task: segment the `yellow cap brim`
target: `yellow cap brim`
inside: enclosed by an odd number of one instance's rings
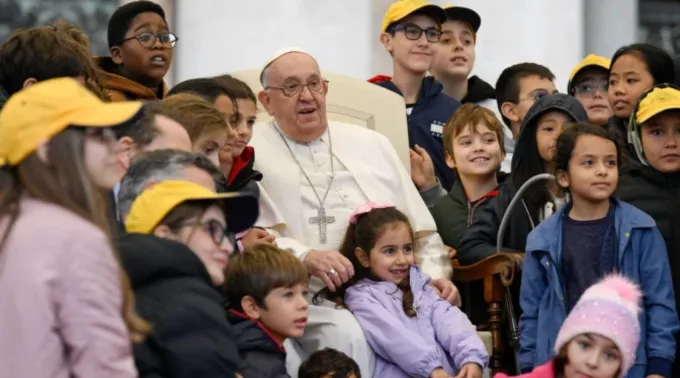
[[[666,103],[661,106],[653,106],[645,108],[638,110],[636,119],[637,123],[641,124],[646,122],[653,117],[661,113],[672,110],[680,110],[680,100]]]
[[[105,103],[98,106],[85,109],[72,113],[64,115],[63,120],[69,123],[65,126],[99,127],[111,127],[119,125],[128,121],[137,115],[143,106],[143,102],[125,102]]]

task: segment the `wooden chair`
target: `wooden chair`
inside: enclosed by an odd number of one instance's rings
[[[487,325],[479,327],[480,338],[484,339],[490,337],[491,341],[490,363],[488,367],[492,370],[492,375],[505,370],[502,365],[502,358],[504,350],[503,340],[505,301],[506,289],[512,284],[515,277],[515,273],[521,266],[523,259],[523,253],[496,253],[474,264],[466,266],[460,265],[456,259],[452,260],[455,282],[469,283],[483,279],[484,289],[484,299],[488,307],[489,320]],[[485,332],[491,335],[481,335]]]

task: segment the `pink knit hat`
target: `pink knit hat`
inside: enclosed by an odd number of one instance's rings
[[[562,347],[571,341],[574,337],[586,333],[596,334],[607,338],[617,345],[622,355],[621,377],[625,375],[635,362],[635,354],[640,338],[640,329],[638,317],[640,310],[639,302],[642,294],[638,286],[625,277],[618,275],[611,275],[590,287],[585,291],[563,324],[558,334],[554,350],[558,354]]]

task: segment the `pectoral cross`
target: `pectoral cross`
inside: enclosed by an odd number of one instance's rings
[[[327,224],[335,223],[335,217],[331,216],[326,216],[325,208],[320,207],[318,211],[318,216],[309,218],[309,224],[317,224],[319,229],[319,240],[321,244],[325,244],[327,241]]]

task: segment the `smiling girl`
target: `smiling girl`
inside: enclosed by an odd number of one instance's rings
[[[376,354],[376,366],[373,376],[394,378],[417,377],[447,378],[455,376],[462,378],[480,378],[488,362],[488,354],[474,327],[463,312],[439,297],[430,284],[430,279],[417,269],[413,240],[413,231],[406,216],[391,205],[369,203],[356,209],[350,218],[350,223],[340,252],[352,262],[355,274],[349,281],[334,292],[323,290],[318,294],[345,306],[352,312],[361,326],[369,344]]]

